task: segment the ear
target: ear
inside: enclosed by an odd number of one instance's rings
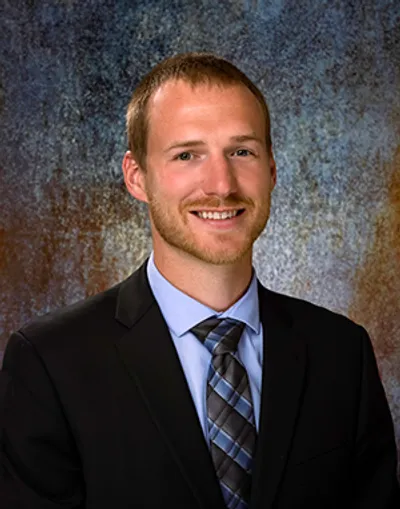
[[[135,198],[139,200],[148,203],[145,181],[146,180],[144,171],[142,169],[134,158],[132,153],[128,150],[125,154],[122,164],[123,171],[125,184],[129,193]]]
[[[271,182],[272,184],[271,189],[274,189],[275,186],[277,181],[277,172],[275,160],[273,155],[272,148],[270,149],[269,160],[269,164],[271,176]]]

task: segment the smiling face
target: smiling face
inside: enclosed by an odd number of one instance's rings
[[[204,262],[218,265],[230,264],[247,257],[251,260],[252,245],[264,228],[269,216],[271,191],[274,186],[276,177],[274,160],[266,144],[266,129],[263,111],[257,99],[244,85],[229,86],[205,85],[192,86],[184,81],[169,81],[155,93],[149,104],[149,128],[147,146],[146,171],[140,170],[130,154],[125,157],[124,166],[125,180],[132,195],[148,203],[155,255],[161,257],[172,253],[194,257]]]

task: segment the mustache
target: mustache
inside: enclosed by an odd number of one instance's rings
[[[217,208],[227,208],[231,207],[238,208],[244,208],[247,206],[252,206],[254,201],[244,196],[235,195],[231,195],[223,198],[216,196],[211,196],[207,198],[192,201],[185,204],[184,207],[186,209],[204,209],[208,208],[212,209]]]

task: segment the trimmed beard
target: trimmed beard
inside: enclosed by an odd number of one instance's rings
[[[255,209],[255,205],[252,200],[231,198],[224,200],[214,198],[205,202],[186,205],[178,210],[179,216],[183,219],[183,224],[170,215],[168,211],[154,195],[149,199],[148,204],[152,226],[167,244],[204,262],[216,265],[223,265],[234,264],[246,256],[252,249],[254,243],[266,226],[270,213],[270,193],[254,219],[240,245],[234,250],[230,244],[224,251],[223,242],[231,244],[232,240],[227,232],[221,233],[215,232],[216,242],[220,239],[221,246],[218,248],[205,246],[201,246],[194,236],[189,228],[186,214],[195,209],[199,210],[218,207],[247,205],[245,214],[248,210]],[[184,225],[188,227],[184,232]]]

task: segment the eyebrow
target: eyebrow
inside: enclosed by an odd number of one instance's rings
[[[188,140],[186,141],[175,141],[167,147],[164,151],[164,152],[168,152],[173,149],[180,148],[185,148],[198,146],[205,145],[205,142],[200,140]]]
[[[175,141],[166,148],[163,152],[168,152],[174,149],[181,148],[187,148],[199,146],[203,146],[207,143],[201,140],[188,140],[184,141]],[[255,141],[258,143],[262,144],[263,142],[259,137],[252,133],[252,134],[239,135],[230,137],[230,142],[238,142],[240,143],[248,141]]]
[[[238,142],[255,141],[259,143],[263,143],[263,142],[259,137],[254,134],[256,133],[252,133],[250,134],[240,135],[231,137],[230,140],[233,141]]]

